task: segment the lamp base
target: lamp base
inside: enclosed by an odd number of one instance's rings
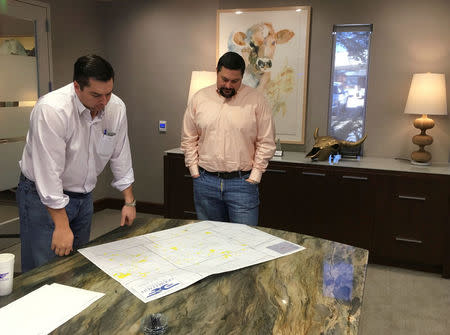
[[[424,150],[424,146],[433,144],[433,139],[430,135],[426,134],[426,130],[434,127],[434,121],[428,117],[424,114],[421,118],[417,118],[414,122],[414,127],[421,130],[420,134],[413,136],[412,141],[415,144],[419,146],[419,151],[414,151],[411,155],[411,163],[414,164],[413,162],[420,163],[415,165],[430,165],[429,161],[431,160],[432,156],[428,151]]]

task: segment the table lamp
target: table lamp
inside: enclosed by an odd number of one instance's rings
[[[188,102],[189,102],[192,96],[198,91],[203,88],[211,85],[216,83],[217,79],[217,73],[214,71],[192,71],[190,87],[188,98]]]
[[[424,146],[432,144],[433,140],[432,136],[426,134],[426,130],[434,127],[434,121],[426,116],[429,115],[447,115],[447,110],[445,76],[446,75],[433,73],[416,73],[413,76],[404,113],[409,114],[422,114],[422,117],[418,118],[414,121],[414,127],[421,130],[420,134],[413,136],[412,142],[419,146],[419,151],[414,151],[411,155],[411,163],[417,165],[430,165],[431,155],[428,151],[424,150]]]

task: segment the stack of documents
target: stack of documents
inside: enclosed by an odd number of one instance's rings
[[[55,329],[79,313],[105,294],[53,283],[55,284],[45,285],[19,299],[0,309],[0,334],[47,334]]]

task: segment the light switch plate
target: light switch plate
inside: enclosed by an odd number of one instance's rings
[[[163,120],[160,120],[159,123],[159,132],[166,132],[167,130],[167,122]]]

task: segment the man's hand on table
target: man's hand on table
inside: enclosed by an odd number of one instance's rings
[[[73,245],[74,237],[72,230],[70,229],[69,222],[65,208],[54,209],[47,207],[55,226],[55,228],[52,235],[51,250],[55,252],[56,255],[60,256],[69,255],[73,249]]]
[[[129,226],[132,225],[133,222],[136,217],[136,208],[137,207],[124,205],[122,209],[121,221],[120,226],[124,226],[125,225]]]
[[[130,226],[133,222],[136,217],[136,199],[133,194],[132,190],[132,186],[130,184],[130,186],[122,191],[124,198],[125,203],[123,207],[122,208],[121,215],[121,219],[120,226],[124,226],[125,225]]]
[[[55,227],[52,237],[51,249],[55,252],[56,255],[61,256],[68,255],[73,249],[73,244],[74,236],[72,231],[69,226],[64,226],[60,227],[56,226]]]

